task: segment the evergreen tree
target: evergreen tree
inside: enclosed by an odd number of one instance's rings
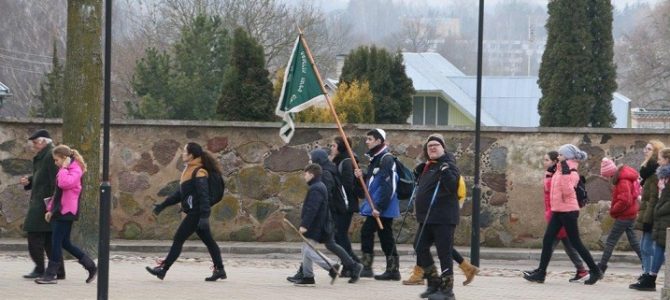
[[[61,118],[63,113],[64,95],[64,67],[60,62],[58,56],[56,43],[54,40],[52,55],[52,70],[47,74],[40,84],[39,93],[35,96],[39,102],[39,106],[36,108],[31,110],[30,114],[35,117],[52,118]]]
[[[126,103],[130,115],[136,118],[144,118],[202,120],[213,119],[217,117],[215,108],[222,89],[222,78],[228,64],[230,39],[218,16],[211,17],[200,15],[182,29],[180,39],[174,46],[173,56],[164,52],[160,53],[155,49],[150,48],[145,51],[145,56],[137,62],[136,69],[132,82],[133,89],[141,98],[138,104]]]
[[[411,80],[406,75],[401,52],[394,55],[381,48],[363,46],[351,51],[344,62],[340,82],[350,84],[355,80],[362,82],[369,82],[373,97],[375,123],[389,123],[404,124],[411,113],[412,107],[412,96],[415,92]]]
[[[612,127],[616,119],[612,111],[611,101],[617,88],[616,77],[616,67],[613,61],[614,58],[612,29],[613,17],[613,6],[609,0],[590,0],[588,12],[590,16],[591,24],[591,31],[593,39],[592,50],[594,83],[591,92],[594,98],[595,102],[593,109],[590,116],[590,123],[592,127]]]
[[[269,73],[265,67],[263,47],[242,28],[237,28],[233,34],[232,49],[229,65],[223,77],[223,90],[219,101],[218,112],[222,115],[224,120],[247,121],[269,121],[274,119],[273,111],[277,101],[273,99],[273,86],[269,79]]]
[[[608,1],[592,0],[575,0],[573,1],[550,1],[548,5],[549,18],[546,25],[548,37],[540,68],[538,83],[542,91],[542,96],[538,105],[541,126],[574,127],[608,127],[613,124],[614,118],[611,108],[612,93],[616,88],[614,66],[612,60],[613,56],[611,27],[612,23],[612,8]]]

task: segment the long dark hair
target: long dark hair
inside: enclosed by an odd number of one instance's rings
[[[336,145],[337,145],[337,149],[340,155],[344,157],[349,157],[348,152],[345,145],[344,140],[341,136],[336,136],[333,140]],[[352,141],[351,138],[347,137],[347,141],[350,146],[352,145]]]
[[[556,163],[557,161],[558,163],[558,156],[560,154],[556,151],[550,151],[546,153],[548,154],[547,155],[550,159],[551,160]]]
[[[218,174],[222,174],[222,171],[220,165],[216,159],[215,159],[211,153],[203,149],[202,146],[194,142],[189,142],[186,147],[187,153],[193,155],[194,158],[201,158],[202,163],[204,168],[209,172],[213,172]]]

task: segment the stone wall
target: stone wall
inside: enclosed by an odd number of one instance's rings
[[[126,239],[169,239],[181,220],[177,205],[167,209],[156,219],[151,215],[152,204],[160,201],[177,187],[182,165],[178,149],[190,140],[201,143],[220,160],[225,171],[226,189],[224,200],[213,208],[211,224],[217,240],[254,241],[297,241],[297,236],[281,222],[284,217],[298,224],[301,205],[306,189],[300,171],[308,163],[308,152],[315,147],[326,147],[338,133],[333,126],[299,127],[291,143],[286,145],[278,137],[278,123],[242,123],[151,121],[118,121],[111,127],[111,177],[113,193],[112,237]],[[574,143],[590,154],[589,159],[580,166],[580,171],[587,176],[587,188],[592,202],[582,210],[579,222],[583,240],[592,249],[600,249],[613,220],[608,216],[609,188],[607,181],[598,176],[600,160],[605,154],[637,168],[643,159],[642,149],[650,138],[669,142],[663,131],[616,130],[610,129],[540,129],[484,128],[482,134],[482,177],[481,240],[483,245],[495,247],[539,247],[544,229],[542,179],[542,155],[565,143]],[[32,154],[25,138],[37,128],[48,128],[58,143],[61,139],[60,125],[57,120],[18,120],[0,119],[0,204],[2,208],[0,219],[0,233],[2,237],[20,237],[29,194],[17,184],[19,176],[30,173]],[[417,128],[385,125],[392,151],[407,165],[418,163],[424,138],[431,133],[440,132],[445,136],[448,150],[456,154],[460,168],[471,188],[473,180],[474,132],[468,128]],[[469,245],[471,226],[471,202],[469,198],[463,207],[456,240],[457,245]],[[350,126],[345,130],[354,140],[355,151],[363,158],[365,132],[374,126]],[[411,242],[416,228],[416,221],[409,216],[400,237],[400,242]],[[352,230],[352,239],[357,242],[362,219],[356,216]]]

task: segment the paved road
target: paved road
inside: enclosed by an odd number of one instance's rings
[[[204,282],[204,277],[210,275],[210,262],[204,253],[185,253],[169,272],[163,282],[147,274],[143,266],[152,265],[158,254],[118,253],[112,253],[109,299],[270,299],[274,300],[291,299],[419,299],[418,295],[425,288],[417,286],[403,286],[398,282],[381,282],[366,278],[353,285],[343,279],[330,286],[327,272],[319,270],[316,274],[317,287],[294,287],[284,279],[287,275],[291,275],[299,263],[297,254],[238,255],[225,257],[224,261],[228,275],[228,280],[213,282]],[[660,298],[660,286],[657,292],[638,292],[626,288],[636,276],[640,267],[629,263],[611,263],[606,278],[592,287],[568,282],[573,271],[566,261],[552,262],[549,275],[545,284],[528,283],[520,277],[520,270],[533,269],[538,261],[524,260],[520,261],[482,260],[482,272],[471,285],[465,287],[458,284],[464,279],[457,268],[455,293],[458,299],[544,299],[581,299],[636,300]],[[85,271],[72,260],[66,262],[68,279],[56,285],[37,285],[29,280],[22,279],[20,275],[27,272],[31,264],[25,254],[20,252],[0,252],[0,298],[5,299],[96,299],[96,284],[84,284]],[[411,256],[402,256],[401,268],[405,277],[413,263]],[[382,258],[378,258],[374,267],[379,272],[383,267]]]

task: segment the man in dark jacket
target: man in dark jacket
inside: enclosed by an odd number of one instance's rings
[[[366,218],[361,229],[361,244],[362,256],[361,260],[364,266],[362,277],[373,277],[372,265],[374,257],[374,233],[377,232],[384,253],[386,257],[386,269],[384,273],[374,276],[375,280],[400,280],[399,261],[392,227],[394,218],[400,216],[399,203],[396,191],[398,179],[396,171],[395,159],[388,149],[386,142],[386,134],[384,130],[376,128],[366,133],[366,145],[369,151],[365,155],[371,160],[364,178],[374,205],[370,206],[369,201],[364,201],[360,209],[360,214]],[[384,228],[380,230],[375,219],[378,216]],[[357,178],[363,176],[362,171],[358,169],[354,171]]]
[[[452,253],[455,227],[459,221],[459,205],[457,197],[458,182],[460,174],[452,154],[446,152],[443,136],[437,134],[430,135],[424,145],[424,154],[427,160],[419,177],[416,189],[416,217],[419,225],[415,243],[418,265],[423,268],[428,284],[428,289],[420,297],[433,300],[455,299],[453,292],[453,268]],[[435,244],[441,267],[441,271],[437,272],[430,250],[431,244]]]
[[[53,195],[55,188],[55,182],[58,169],[52,156],[53,144],[51,137],[48,131],[41,129],[33,133],[28,139],[32,144],[32,149],[36,154],[33,158],[33,171],[31,176],[20,178],[20,182],[24,187],[25,190],[31,190],[30,201],[23,228],[27,235],[29,255],[35,264],[33,271],[23,276],[24,278],[31,279],[38,278],[42,276],[45,270],[45,251],[48,255],[51,250],[51,228],[50,224],[46,222],[44,216],[46,212],[46,208],[44,199]],[[57,273],[57,279],[65,279],[65,273],[63,264],[62,263]]]
[[[346,251],[336,244],[333,237],[332,221],[329,213],[328,200],[329,194],[325,184],[321,181],[322,173],[322,168],[318,164],[312,163],[307,166],[304,170],[304,178],[309,187],[302,209],[301,216],[301,224],[299,230],[308,240],[313,245],[317,243],[324,243],[327,249],[337,255],[342,261],[344,265],[352,271],[351,278],[348,283],[354,283],[358,281],[360,273],[363,269],[362,265],[353,261]],[[304,244],[302,248],[303,260],[300,271],[301,276],[293,280],[289,280],[299,286],[310,285],[314,285],[314,276],[312,267],[312,263],[316,263],[324,269],[329,271],[329,276],[335,280],[341,271],[341,266],[324,256],[318,255],[310,245]]]

